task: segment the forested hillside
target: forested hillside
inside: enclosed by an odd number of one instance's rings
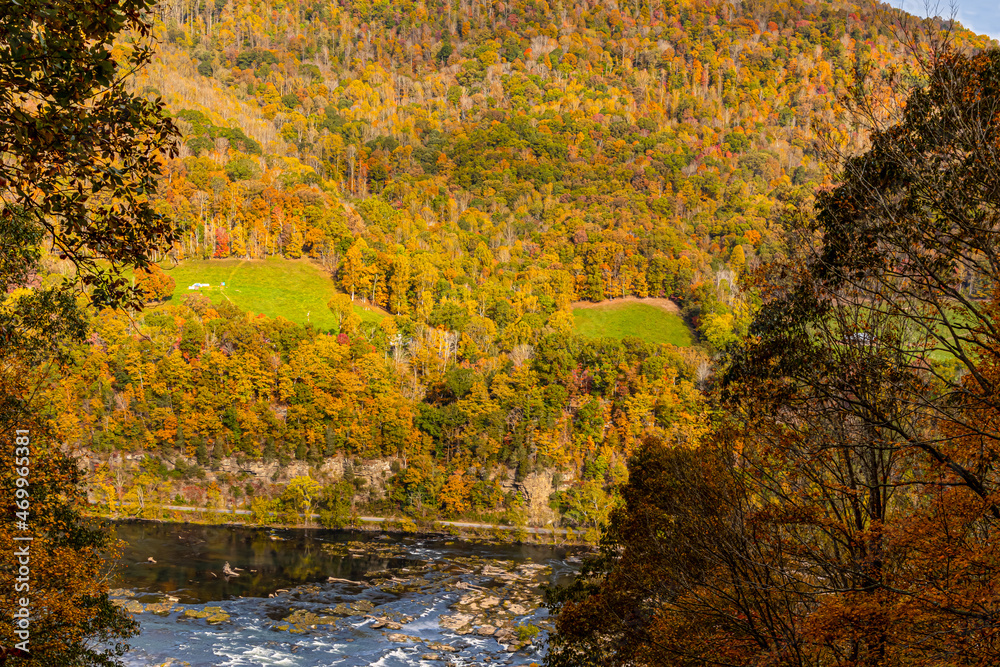
[[[594,530],[608,511],[607,485],[625,479],[625,460],[645,432],[662,433],[683,444],[700,432],[701,398],[692,380],[700,354],[629,341],[584,342],[557,334],[545,335],[534,349],[521,345],[505,356],[495,351],[483,356],[464,344],[451,353],[448,332],[428,327],[410,346],[407,360],[387,345],[384,327],[373,340],[321,334],[280,319],[249,319],[233,307],[212,308],[201,298],[180,307],[169,306],[147,314],[134,330],[125,319],[108,310],[95,320],[89,347],[79,353],[70,376],[58,381],[50,397],[50,415],[57,437],[106,457],[113,452],[150,457],[132,479],[117,474],[122,462],[96,470],[111,494],[111,503],[153,501],[156,492],[169,489],[155,458],[177,467],[172,479],[193,493],[192,498],[241,503],[250,477],[237,473],[253,461],[277,462],[282,469],[294,460],[317,466],[334,457],[347,457],[346,469],[371,459],[394,459],[389,480],[368,480],[387,485],[386,491],[358,486],[358,501],[370,501],[374,510],[460,516],[472,512],[484,518],[507,519],[509,510],[530,510],[511,489],[533,473],[552,470],[567,481],[553,501],[574,525]],[[239,464],[206,486],[204,468],[216,468],[224,458]],[[259,481],[269,486],[283,475]],[[544,497],[540,514],[548,514]]]
[[[747,268],[781,256],[788,221],[808,211],[814,190],[831,179],[820,145],[859,150],[865,134],[848,124],[842,103],[859,72],[892,67],[907,75],[910,58],[871,7],[827,2],[398,2],[162,3],[159,60],[134,78],[137,91],[164,99],[184,135],[179,157],[167,160],[156,205],[183,233],[162,269],[191,258],[310,258],[326,269],[342,293],[329,304],[340,325],[329,332],[257,317],[195,297],[155,307],[138,319],[108,310],[97,315],[90,343],[50,393],[50,418],[66,441],[104,455],[125,451],[148,455],[147,475],[164,474],[181,455],[207,469],[224,457],[321,463],[333,456],[395,459],[385,493],[365,496],[391,512],[502,513],[523,502],[509,484],[541,470],[550,476],[553,504],[570,522],[594,528],[607,514],[609,485],[622,480],[635,441],[649,433],[684,440],[703,427],[698,387],[709,375],[709,357],[746,333],[750,309],[737,284]],[[627,296],[672,298],[700,337],[702,348],[686,351],[636,340],[586,342],[574,336],[571,302]],[[122,501],[149,481],[138,471],[116,472],[115,457],[101,471]],[[387,311],[380,323],[361,323],[350,306],[352,298]],[[956,31],[957,44],[982,45],[985,39]]]
[[[906,67],[905,50],[869,7],[821,2],[766,3],[698,2],[634,3],[303,3],[194,5],[180,2],[163,4],[162,61],[139,78],[140,87],[165,97],[186,135],[181,158],[171,162],[162,205],[187,235],[175,257],[312,257],[327,263],[346,292],[418,321],[447,325],[433,309],[451,303],[494,320],[502,331],[525,315],[534,329],[575,298],[595,300],[632,294],[672,297],[693,305],[689,313],[703,329],[730,310],[732,277],[745,266],[781,253],[782,217],[828,177],[816,144],[819,133],[840,146],[861,146],[862,137],[846,128],[840,103],[859,68]],[[721,344],[733,322],[713,334]],[[510,334],[517,343],[528,342],[526,333]]]

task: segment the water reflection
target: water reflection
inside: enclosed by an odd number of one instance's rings
[[[142,629],[124,663],[130,667],[149,667],[176,658],[193,667],[285,665],[289,667],[431,665],[423,656],[433,654],[455,665],[511,664],[526,665],[542,660],[549,619],[532,591],[537,583],[565,581],[577,567],[571,550],[531,545],[474,544],[443,537],[385,535],[344,531],[277,530],[177,524],[127,523],[113,526],[119,537],[127,541],[116,585],[134,592],[121,594],[141,620]],[[530,623],[542,629],[535,642],[517,642],[513,627]],[[225,563],[242,570],[239,577],[224,577]]]
[[[127,543],[118,568],[115,586],[143,593],[168,594],[187,604],[226,600],[241,597],[267,597],[272,593],[306,583],[325,582],[330,577],[361,582],[365,573],[460,556],[542,561],[565,559],[570,549],[536,545],[490,545],[476,544],[440,537],[406,537],[354,531],[248,528],[150,522],[112,523],[116,534]],[[334,555],[324,548],[324,544],[346,544],[351,542],[376,543],[404,547],[400,556],[387,557],[369,553]],[[226,577],[222,571],[227,562],[239,571],[239,577]],[[559,582],[571,574],[571,569],[555,572],[554,581]]]

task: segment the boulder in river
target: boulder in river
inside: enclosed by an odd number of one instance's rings
[[[375,606],[374,604],[367,600],[361,600],[351,603],[350,608],[358,613],[365,613],[369,612],[373,610]]]
[[[456,614],[449,616],[439,616],[439,623],[440,626],[448,629],[457,630],[466,626],[473,620],[473,616],[470,614]]]
[[[447,644],[436,642],[427,642],[426,647],[431,650],[439,653],[441,652],[454,653],[459,651],[459,649],[453,646]]]
[[[202,610],[192,609],[185,610],[184,615],[190,617],[204,619],[210,623],[218,623],[230,621],[230,615],[220,607],[206,606]]]
[[[158,603],[150,603],[145,606],[145,611],[148,612],[163,615],[169,614],[173,608],[174,602],[170,600]]]
[[[131,600],[124,604],[124,608],[128,611],[135,614],[143,613],[145,609],[145,605],[135,600]]]

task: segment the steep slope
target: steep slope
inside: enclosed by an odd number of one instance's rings
[[[521,515],[525,480],[557,471],[552,501],[570,522],[593,528],[608,511],[607,486],[620,480],[636,438],[654,431],[681,445],[696,437],[704,425],[698,385],[710,375],[706,351],[624,340],[586,341],[575,336],[571,303],[634,296],[675,300],[711,352],[742,334],[749,309],[735,285],[745,269],[780,254],[788,217],[806,215],[813,189],[830,181],[819,140],[847,150],[863,145],[864,134],[848,125],[840,102],[863,70],[893,68],[913,77],[912,62],[876,12],[839,2],[697,2],[615,3],[290,2],[163,5],[161,59],[136,81],[151,95],[163,94],[185,135],[181,157],[168,161],[158,203],[184,233],[170,260],[311,258],[328,272],[341,294],[320,329],[248,318],[231,304],[172,303],[132,323],[124,314],[101,313],[92,343],[52,394],[52,421],[67,440],[109,455],[122,450],[209,467],[226,456],[319,462],[334,456],[395,459],[388,495],[360,494],[384,510]],[[392,316],[364,323],[351,316],[350,298],[383,308]],[[987,41],[956,29],[955,44],[976,47]],[[219,481],[235,497],[246,481],[235,475]],[[125,476],[119,499],[141,478]]]
[[[717,276],[780,253],[782,216],[828,177],[816,141],[820,135],[849,149],[864,137],[846,129],[841,100],[858,70],[908,62],[887,24],[891,14],[842,3],[750,3],[745,13],[730,2],[667,2],[661,4],[571,3],[282,3],[257,14],[251,4],[227,3],[196,13],[185,5],[164,6],[163,62],[142,84],[166,95],[187,133],[183,158],[172,163],[167,202],[188,235],[177,256],[315,256],[335,268],[345,290],[422,321],[435,303],[475,301],[482,311],[506,297],[496,291],[529,291],[545,299],[527,309],[544,319],[576,298],[596,300],[629,294],[674,297],[695,304],[688,314],[713,318],[725,313],[733,296]],[[959,31],[956,41],[981,46],[986,40]],[[357,245],[357,264],[338,262]]]

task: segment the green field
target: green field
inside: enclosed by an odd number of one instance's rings
[[[638,303],[628,303],[596,308],[578,309],[573,310],[576,332],[582,336],[593,339],[607,337],[619,339],[627,337],[636,337],[651,343],[668,343],[678,346],[685,347],[693,345],[691,333],[681,317],[656,306]]]
[[[280,316],[300,324],[311,323],[323,331],[335,328],[335,318],[325,305],[337,291],[333,281],[322,269],[306,260],[289,260],[281,258],[270,258],[264,261],[228,260],[185,260],[175,267],[163,269],[175,279],[175,288],[172,298],[166,303],[181,304],[187,296],[200,293],[216,303],[228,300],[244,311],[274,317]],[[384,315],[355,306],[355,310],[363,321],[380,321]],[[208,283],[212,287],[189,291],[189,285],[196,283]]]

